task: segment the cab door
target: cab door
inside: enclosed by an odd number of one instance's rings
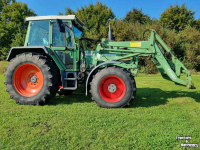
[[[72,30],[67,27],[69,27],[71,26],[70,22],[62,22],[68,26],[65,26],[65,33],[59,32],[58,26],[56,22],[56,21],[51,23],[52,31],[52,35],[51,48],[55,53],[56,57],[62,62],[65,67],[65,70],[68,71],[75,71],[76,55],[76,51],[74,49],[73,34]]]

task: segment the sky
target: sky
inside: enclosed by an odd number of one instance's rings
[[[142,10],[144,14],[148,14],[151,18],[159,18],[161,13],[165,11],[170,5],[178,4],[181,5],[185,3],[188,9],[192,9],[192,11],[196,11],[195,16],[194,14],[195,19],[196,19],[200,18],[200,0],[98,0],[103,3],[105,3],[109,8],[113,8],[112,9],[117,18],[124,18],[127,12],[128,12],[134,8],[141,9],[143,9]],[[76,11],[77,8],[81,8],[81,6],[86,6],[90,3],[96,4],[97,0],[17,0],[26,3],[27,3],[29,8],[33,9],[38,16],[49,15],[56,15],[60,12],[64,14],[65,10],[64,9],[65,7],[69,7],[73,10]]]

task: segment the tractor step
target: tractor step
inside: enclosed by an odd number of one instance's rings
[[[77,78],[64,78],[64,80],[77,80]]]
[[[73,72],[69,71],[71,72],[66,71],[62,71],[61,74],[62,78],[61,76],[62,81],[62,85],[63,89],[68,90],[76,90],[77,88],[77,83],[78,85],[77,78],[77,72]]]
[[[62,89],[69,90],[76,90],[78,88],[73,87],[75,88],[71,87],[66,87]]]

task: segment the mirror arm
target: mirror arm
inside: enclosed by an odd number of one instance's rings
[[[62,26],[66,27],[66,26],[71,30],[73,29],[66,24],[62,24]]]
[[[67,49],[66,44],[66,31],[64,34],[64,43],[65,51]]]

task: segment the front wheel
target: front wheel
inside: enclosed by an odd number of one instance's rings
[[[102,107],[109,108],[119,108],[129,105],[130,100],[135,96],[134,94],[134,90],[136,90],[133,83],[135,82],[135,80],[131,80],[128,73],[126,73],[123,69],[112,67],[108,68],[106,68],[102,70],[96,74],[92,81],[91,88],[92,99],[94,99],[97,104],[98,105]]]

